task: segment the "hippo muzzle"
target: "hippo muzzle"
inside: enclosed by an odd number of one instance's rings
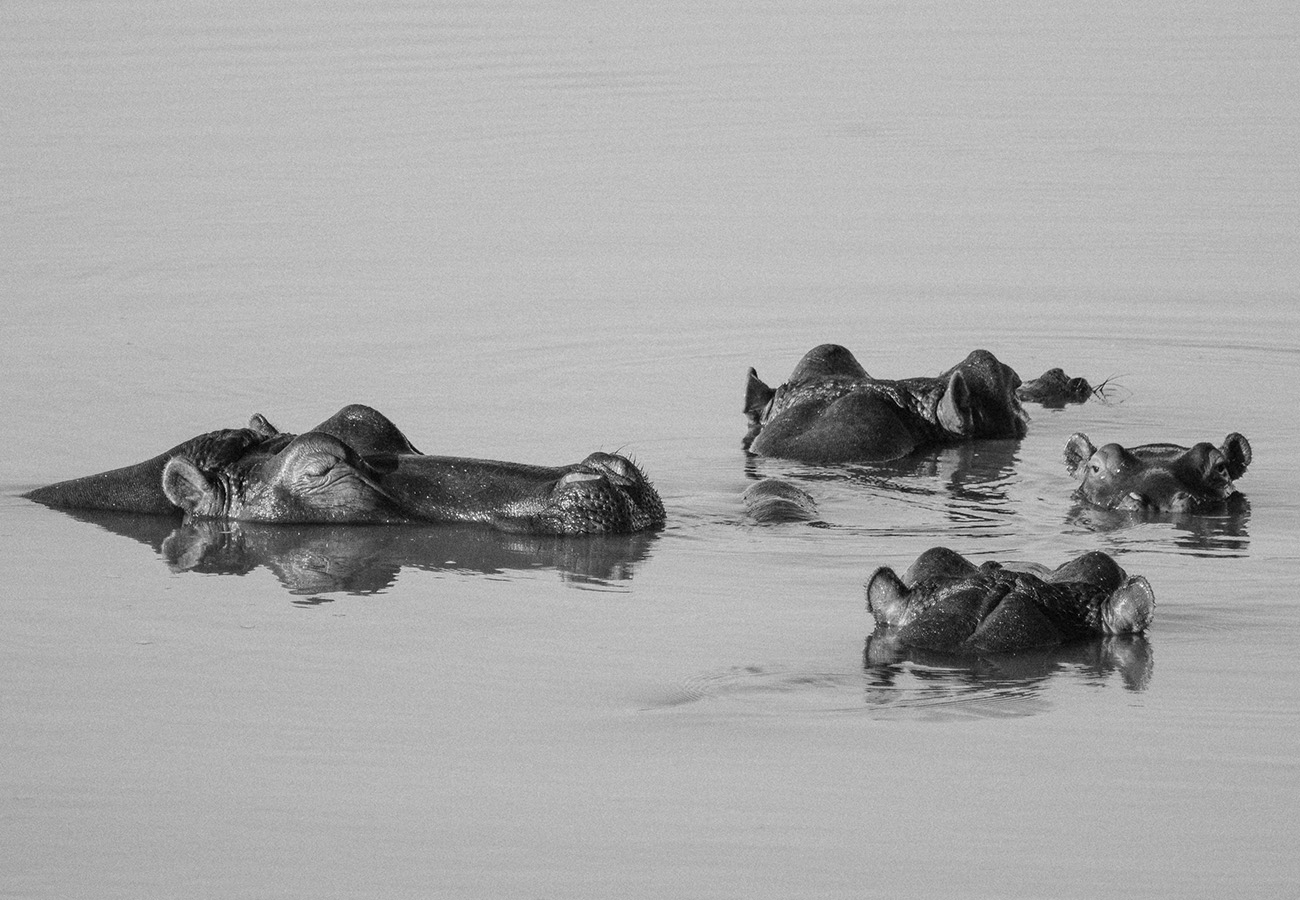
[[[665,521],[665,512],[660,498],[639,468],[625,457],[599,452],[592,454],[560,477],[542,510],[530,518],[528,530],[559,534],[626,533],[657,527]]]

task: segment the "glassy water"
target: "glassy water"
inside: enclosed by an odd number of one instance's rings
[[[1297,440],[1300,79],[1296,13],[1287,3],[696,5],[428,4],[38,4],[19,0],[0,10],[0,221],[5,423],[1,431],[0,894],[16,897],[691,896],[989,896],[1295,896],[1300,772]],[[264,413],[284,430],[303,430],[351,401],[378,406],[425,451],[559,465],[600,449],[633,454],[665,496],[670,524],[659,534],[571,541],[420,528],[272,528],[55,513],[19,498],[29,487],[144,459],[193,435]],[[880,378],[937,373],[984,346],[1029,378],[1054,365],[1107,385],[1106,399],[1055,411],[1035,406],[1025,440],[949,449],[887,467],[815,467],[743,457],[745,369],[779,384],[807,348],[843,342]],[[1155,586],[1157,617],[1149,635],[958,669],[914,661],[864,667],[864,579],[940,543],[976,558],[1056,563],[1102,548]],[[1075,507],[1061,449],[1077,430],[1096,441],[1192,443],[1242,431],[1254,446],[1245,513],[1127,524]],[[768,474],[795,479],[819,500],[818,525],[754,526],[738,503],[745,485]]]

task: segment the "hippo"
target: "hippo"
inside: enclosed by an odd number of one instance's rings
[[[877,624],[872,638],[901,646],[960,655],[1004,653],[1065,644],[1072,641],[1104,636],[1142,633],[1152,621],[1155,601],[1150,584],[1141,576],[1129,577],[1111,556],[1099,551],[1088,552],[1050,571],[1040,565],[1016,566],[987,562],[979,567],[949,548],[935,547],[920,555],[901,580],[890,567],[876,569],[866,586],[867,605]]]
[[[1228,435],[1218,449],[1206,441],[1189,448],[1173,444],[1147,444],[1126,449],[1115,442],[1096,448],[1085,434],[1075,433],[1066,442],[1065,459],[1070,474],[1082,479],[1074,497],[1101,509],[1143,513],[1186,513],[1211,512],[1227,508],[1230,502],[1240,498],[1233,482],[1245,473],[1251,459],[1251,446],[1244,436],[1235,432]]]
[[[351,405],[302,435],[282,434],[261,415],[254,415],[247,428],[217,431],[193,438],[143,463],[44,487],[24,496],[55,508],[107,510],[272,523],[387,524],[426,522],[478,523],[513,532],[541,534],[626,533],[659,527],[665,518],[662,502],[649,481],[632,461],[617,454],[593,453],[578,464],[554,467],[421,454],[392,422],[369,406]]]
[[[1022,402],[1033,402],[1051,408],[1060,408],[1069,403],[1083,403],[1096,392],[1092,385],[1084,378],[1067,376],[1060,367],[1047,370],[1038,378],[1022,383],[1015,393]]]
[[[771,524],[815,521],[818,516],[816,501],[808,492],[793,484],[777,478],[765,478],[756,482],[744,491],[741,498],[749,518],[755,523]]]
[[[808,352],[796,366],[788,381],[774,390],[749,369],[744,410],[750,424],[742,446],[753,455],[787,458],[810,463],[883,462],[902,458],[921,449],[975,439],[1018,439],[1026,435],[1028,418],[1015,393],[1021,382],[1016,373],[987,350],[974,350],[962,362],[937,376],[891,381],[872,378],[845,347],[825,343]]]

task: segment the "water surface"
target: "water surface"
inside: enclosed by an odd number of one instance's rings
[[[1300,353],[1297,17],[1288,3],[711,5],[413,4],[41,4],[19,0],[0,11],[0,241],[6,247],[0,489],[0,788],[0,894],[13,897],[708,896],[968,896],[1294,896],[1300,886],[1293,821],[1300,799],[1297,461]],[[660,534],[573,542],[450,530],[223,527],[52,512],[16,496],[30,487],[147,458],[184,439],[261,413],[294,432],[352,402],[380,407],[425,451],[561,465],[598,449],[633,454],[664,494],[670,522]],[[1106,401],[1033,414],[1025,440],[943,450],[891,467],[811,467],[742,455],[745,369],[779,384],[805,350],[826,340],[844,343],[880,378],[939,373],[982,345],[1029,378],[1054,365],[1108,386]],[[902,566],[936,543],[977,558],[1058,562],[1104,548],[1155,586],[1157,617],[1148,636],[965,669],[913,663],[864,668],[864,582],[876,565]],[[1061,449],[1076,430],[1099,443],[1251,439],[1247,513],[1135,524],[1113,521],[1072,505]],[[738,494],[767,474],[794,478],[819,500],[823,523],[760,527],[744,520]]]

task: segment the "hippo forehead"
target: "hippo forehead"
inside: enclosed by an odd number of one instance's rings
[[[231,512],[241,518],[266,521],[329,521],[378,522],[401,521],[404,517],[379,485],[383,475],[346,444],[331,435],[319,432],[309,432],[290,439],[278,452],[266,457],[255,455],[246,457],[232,473],[235,488]]]
[[[1117,443],[1109,443],[1097,449],[1089,459],[1085,477],[1100,477],[1109,478],[1130,475],[1159,466],[1155,460],[1143,460]]]

